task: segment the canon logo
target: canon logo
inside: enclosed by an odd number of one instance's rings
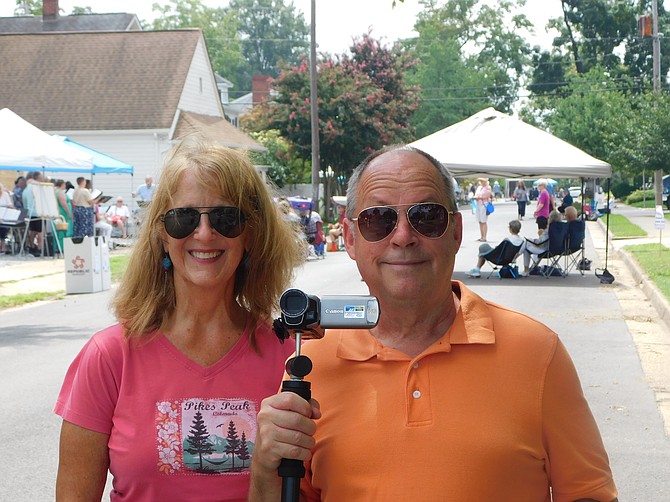
[[[327,309],[329,308],[325,309],[325,313],[330,314],[344,314],[343,309]]]

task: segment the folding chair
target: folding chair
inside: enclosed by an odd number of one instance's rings
[[[561,276],[566,277],[567,273],[560,266],[560,261],[567,249],[568,224],[564,222],[556,222],[550,224],[547,231],[549,232],[549,246],[548,250],[538,255],[536,266],[538,266],[542,260],[547,260],[548,264],[544,267],[540,267],[540,273],[547,278],[558,272]]]
[[[565,260],[565,272],[566,276],[572,269],[578,269],[581,275],[584,275],[584,270],[577,265],[584,257],[585,220],[575,220],[567,223],[567,240],[566,251],[564,252]]]
[[[498,271],[499,278],[502,279],[499,270],[502,267],[511,265],[515,260],[520,251],[523,244],[515,245],[505,239],[494,248],[486,254],[481,256],[486,259],[485,263],[489,263],[492,267],[492,271],[488,274],[487,279],[495,272]]]

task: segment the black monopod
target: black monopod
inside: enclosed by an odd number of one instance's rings
[[[313,365],[309,357],[301,354],[302,339],[323,338],[325,328],[358,329],[376,327],[379,317],[379,305],[376,297],[359,295],[336,295],[324,296],[320,299],[312,295],[308,295],[297,289],[290,289],[281,294],[280,303],[281,317],[274,321],[273,326],[276,335],[281,342],[293,335],[295,339],[295,355],[286,362],[286,371],[290,378],[282,383],[282,392],[293,392],[309,402],[311,398],[311,383],[303,379],[311,372]],[[277,473],[282,479],[282,502],[298,502],[300,494],[300,481],[306,474],[304,463],[300,460],[283,458]]]

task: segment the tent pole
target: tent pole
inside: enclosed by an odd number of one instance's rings
[[[609,202],[610,198],[610,188],[611,178],[607,178],[607,191],[605,216],[606,220],[605,251],[605,265],[601,275],[595,274],[600,278],[600,282],[606,284],[611,284],[615,279],[613,275],[607,270],[609,247],[609,228],[610,206]]]

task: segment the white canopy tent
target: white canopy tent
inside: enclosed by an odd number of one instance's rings
[[[68,172],[91,172],[93,167],[91,155],[77,149],[50,135],[31,124],[7,108],[3,108],[0,112],[0,170],[34,170]]]
[[[428,153],[444,164],[454,176],[489,176],[511,178],[557,177],[564,178],[609,178],[611,174],[611,165],[599,160],[551,134],[491,108],[487,108],[464,120],[414,142],[410,144]],[[606,232],[605,264],[601,274],[595,273],[602,283],[611,283],[615,279],[607,269],[608,253],[608,230]],[[605,223],[609,228],[609,212]]]
[[[487,108],[464,120],[416,141],[412,145],[428,153],[444,164],[454,176],[460,177],[484,175],[509,178],[557,177],[566,178],[578,177],[589,178],[606,178],[611,176],[611,166],[607,163],[599,160],[553,135],[508,115],[499,112],[492,108]]]

